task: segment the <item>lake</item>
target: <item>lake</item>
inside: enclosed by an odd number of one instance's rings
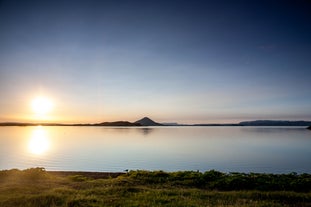
[[[132,170],[140,169],[173,171],[182,170],[194,170],[205,171],[213,169],[225,172],[245,172],[288,173],[292,172],[303,173],[311,173],[311,131],[301,127],[46,127],[39,126],[35,127],[0,127],[0,170],[16,168],[21,169],[36,167],[43,167],[49,170],[94,171],[121,172],[127,169]]]

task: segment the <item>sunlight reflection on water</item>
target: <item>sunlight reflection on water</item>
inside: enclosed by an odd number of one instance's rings
[[[47,132],[44,127],[39,126],[33,129],[31,139],[30,137],[28,148],[31,153],[38,155],[40,155],[44,153],[48,150],[50,146],[50,142],[48,137]]]

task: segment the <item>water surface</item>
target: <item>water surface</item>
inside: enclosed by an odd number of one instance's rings
[[[165,127],[150,127],[146,128],[138,127],[37,127],[0,127],[0,169],[9,169],[14,168],[23,169],[33,167],[43,167],[49,170],[98,171],[124,171],[125,169],[134,170],[138,169],[174,171],[179,170],[197,170],[204,171],[213,169],[226,172],[262,172],[277,173],[302,172],[311,173],[311,131],[300,127]]]

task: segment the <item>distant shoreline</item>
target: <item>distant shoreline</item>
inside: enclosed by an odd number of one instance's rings
[[[151,124],[143,124],[143,123],[123,121],[109,122],[96,123],[92,124],[90,123],[84,124],[78,123],[80,124],[74,124],[52,123],[40,123],[10,122],[0,122],[0,127],[9,126],[19,126],[23,127],[30,126],[71,126],[92,127],[96,126],[103,127],[138,127],[161,126],[177,126],[175,127],[182,126],[236,126],[240,127],[245,126],[295,126],[308,127],[310,130],[311,122],[311,121],[284,121],[264,120],[258,120],[254,121],[247,121],[238,123],[220,124],[215,123],[213,124],[177,124],[179,123],[171,124],[161,124],[154,122],[157,125]]]
[[[30,126],[87,126],[85,127],[92,126],[97,126],[102,127],[100,126],[107,127],[141,127],[152,126],[154,125],[149,125],[131,124],[113,124],[112,122],[108,122],[112,124],[68,124],[50,123],[19,123],[11,122],[13,123],[4,122],[2,123],[0,123],[0,127],[3,126],[19,126],[23,127]],[[169,126],[167,127],[174,126],[181,126],[179,127],[186,126],[243,126],[245,125],[237,124],[185,124],[167,125],[163,124],[159,126],[165,126],[163,127]]]
[[[307,121],[301,120],[297,121],[279,120],[265,120],[245,121],[237,123],[226,123],[222,124],[218,123],[212,123],[206,124],[202,123],[194,124],[190,124],[168,123],[159,123],[154,121],[148,117],[145,117],[141,119],[134,122],[124,121],[103,122],[99,123],[80,123],[72,124],[57,123],[39,122],[35,123],[23,122],[4,122],[0,123],[0,126],[100,126],[115,127],[113,126],[120,127],[134,127],[157,126],[304,126],[306,127],[311,126],[311,121]]]

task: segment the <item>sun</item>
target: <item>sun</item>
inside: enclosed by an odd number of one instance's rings
[[[53,105],[52,101],[48,98],[40,96],[41,97],[36,97],[36,98],[32,100],[31,106],[34,113],[39,117],[43,117],[45,116],[52,111],[53,107]]]

